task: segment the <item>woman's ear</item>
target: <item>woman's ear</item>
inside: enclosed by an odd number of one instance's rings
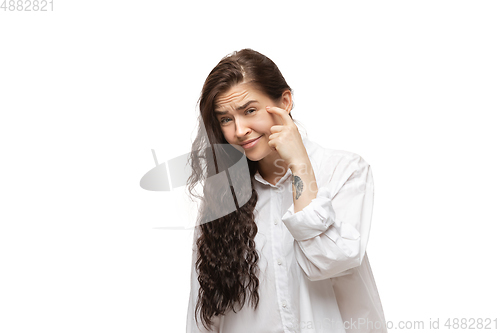
[[[283,92],[281,99],[281,108],[287,111],[287,113],[290,113],[291,110],[293,105],[291,90],[287,90]]]

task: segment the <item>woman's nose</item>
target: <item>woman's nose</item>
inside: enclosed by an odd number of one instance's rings
[[[245,137],[250,131],[250,129],[245,121],[241,119],[235,119],[235,121],[236,131],[235,129],[236,136],[241,137]]]

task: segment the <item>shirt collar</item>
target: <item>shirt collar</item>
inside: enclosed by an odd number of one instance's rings
[[[260,174],[258,170],[257,170],[255,175],[254,176],[255,179],[263,184],[268,185],[272,187],[279,187],[283,183],[292,175],[290,167],[289,169],[288,167],[287,171],[281,179],[274,185],[265,180]]]

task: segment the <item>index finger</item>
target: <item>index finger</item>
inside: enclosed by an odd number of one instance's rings
[[[289,125],[294,122],[293,121],[290,116],[285,110],[278,107],[272,106],[266,106],[266,110],[276,114],[280,116],[283,121],[282,125]]]

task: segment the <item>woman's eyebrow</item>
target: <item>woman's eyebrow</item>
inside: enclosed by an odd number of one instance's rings
[[[244,105],[240,106],[237,107],[236,110],[239,111],[246,108],[251,104],[255,102],[259,102],[256,100],[251,100],[247,102]],[[218,111],[216,110],[214,111],[216,115],[223,115],[228,113],[228,111]]]

